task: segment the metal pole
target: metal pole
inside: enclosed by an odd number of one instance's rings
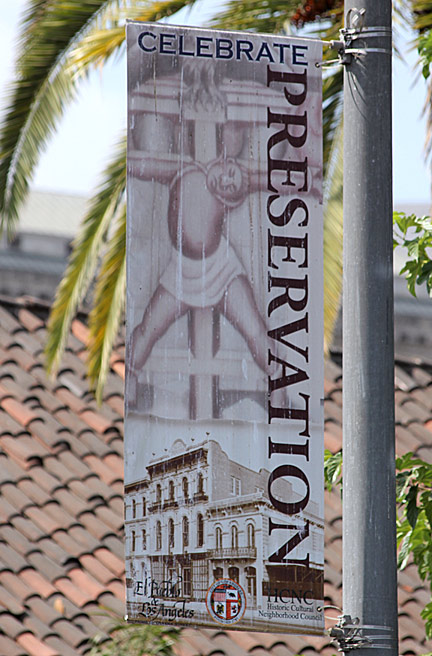
[[[391,0],[345,0],[345,27],[363,27],[346,49],[361,50],[350,54],[351,62],[345,66],[344,84],[344,244],[343,319],[343,423],[344,445],[343,534],[343,611],[363,625],[390,629],[363,629],[362,634],[369,636],[389,635],[388,639],[372,638],[374,654],[397,655],[397,596],[395,528],[393,294],[392,239],[391,24]],[[370,648],[356,649],[359,656],[371,656]]]

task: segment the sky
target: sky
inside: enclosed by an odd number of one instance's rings
[[[94,72],[81,86],[79,98],[67,111],[60,124],[57,134],[52,138],[46,151],[40,159],[32,185],[35,189],[86,195],[90,195],[100,180],[100,173],[108,162],[112,148],[124,131],[126,124],[126,60],[122,58],[102,69]],[[399,35],[398,44],[406,63],[395,59],[393,72],[394,100],[393,128],[394,132],[394,202],[398,207],[417,203],[425,205],[430,204],[430,170],[424,159],[425,118],[421,116],[426,90],[425,81],[414,72],[417,53],[410,51],[409,34]],[[5,99],[7,82],[12,79],[16,40],[19,33],[19,19],[26,0],[0,0],[0,98]],[[195,9],[184,12],[182,18],[193,25],[201,25],[209,14],[209,7],[214,6],[213,0],[199,0]]]

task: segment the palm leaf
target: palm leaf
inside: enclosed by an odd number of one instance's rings
[[[341,124],[334,137],[328,164],[325,182],[324,207],[324,304],[325,308],[324,317],[324,336],[325,352],[329,350],[340,307],[342,287],[342,267],[343,215],[342,211],[343,189],[343,130]]]
[[[98,265],[98,255],[103,244],[109,227],[123,198],[126,184],[126,168],[125,164],[126,146],[126,140],[124,137],[118,146],[114,161],[106,168],[105,179],[84,220],[81,231],[74,243],[68,266],[57,291],[48,324],[48,337],[45,350],[48,370],[54,372],[57,368],[64,350],[71,323],[79,305],[88,289]]]
[[[10,231],[17,218],[18,207],[25,197],[34,168],[39,156],[62,114],[66,102],[70,101],[75,95],[75,86],[71,71],[67,72],[60,66],[64,55],[89,22],[101,9],[107,0],[89,0],[85,4],[77,0],[70,0],[67,4],[57,1],[32,0],[24,22],[18,51],[16,80],[10,88],[8,104],[0,135],[0,210],[3,222],[8,220]]]
[[[93,308],[90,314],[89,320],[90,338],[88,348],[88,373],[91,383],[97,382],[96,389],[96,399],[101,402],[103,389],[109,369],[110,356],[115,339],[118,333],[124,307],[126,276],[125,258],[126,254],[126,204],[123,202],[115,231],[108,243],[107,250],[102,262],[95,289]]]
[[[2,226],[7,223],[9,232],[13,232],[18,216],[18,210],[28,191],[29,184],[40,155],[63,115],[65,107],[76,96],[78,79],[87,73],[90,66],[103,61],[120,48],[124,40],[124,23],[126,12],[131,17],[154,20],[173,13],[184,6],[192,4],[195,0],[169,0],[147,3],[143,9],[141,0],[69,0],[31,0],[24,23],[18,52],[16,80],[9,90],[8,104],[0,135],[0,210]],[[93,35],[99,33],[99,41],[93,48],[88,46]],[[107,31],[104,39],[100,34],[101,30]]]
[[[141,2],[136,0],[136,6],[121,7],[113,14],[112,9],[88,31],[77,46],[68,54],[68,66],[78,73],[81,68],[86,68],[89,61],[93,65],[104,64],[108,59],[122,48],[125,40],[125,29],[124,24],[126,19],[150,22],[155,22],[173,15],[185,7],[193,5],[197,0],[165,0],[152,2],[143,7]]]
[[[291,16],[299,6],[299,0],[243,0],[241,3],[236,0],[230,0],[225,8],[211,21],[213,27],[232,30],[274,33],[283,31],[285,25]]]

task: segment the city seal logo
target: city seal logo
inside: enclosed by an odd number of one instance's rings
[[[227,625],[234,624],[241,620],[246,609],[246,596],[241,586],[235,581],[228,579],[221,579],[214,582],[207,591],[206,600],[207,609],[212,619],[221,624]]]

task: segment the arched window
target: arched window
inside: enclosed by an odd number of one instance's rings
[[[162,530],[161,523],[159,520],[156,525],[156,550],[161,550],[162,548]]]
[[[255,598],[256,596],[256,569],[253,567],[246,567],[245,569],[248,595]]]
[[[197,478],[197,494],[203,494],[204,490],[204,481],[202,473],[199,472]]]
[[[216,567],[213,571],[213,575],[215,580],[218,580],[223,578],[223,568],[221,567]]]
[[[255,548],[255,528],[252,524],[248,524],[247,527],[247,533],[248,547]]]
[[[136,518],[136,501],[134,498],[132,501],[132,518]]]
[[[233,525],[231,528],[231,548],[234,549],[238,549],[238,530],[237,526]]]
[[[183,477],[182,482],[182,490],[184,499],[187,500],[189,495],[189,486],[188,479],[185,477]]]
[[[168,540],[169,548],[173,548],[174,546],[174,522],[172,518],[170,518],[168,522]]]
[[[162,485],[158,484],[156,486],[156,503],[160,503],[162,498],[162,493],[161,486]]]
[[[216,544],[216,550],[221,550],[222,548],[222,529],[219,527],[217,527],[215,532]]]
[[[136,546],[136,535],[135,531],[132,531],[131,534],[131,551],[134,552],[135,552]]]
[[[146,531],[144,528],[142,531],[142,549],[144,552],[147,548],[147,540]]]
[[[183,547],[187,547],[189,544],[189,521],[187,517],[183,517],[182,524],[182,531]]]
[[[174,501],[174,483],[171,479],[169,482],[169,501]]]
[[[228,572],[228,578],[235,581],[235,582],[239,583],[239,568],[235,567],[229,567]]]
[[[198,514],[197,519],[197,545],[198,547],[202,547],[204,543],[204,519],[202,515],[203,514]]]

